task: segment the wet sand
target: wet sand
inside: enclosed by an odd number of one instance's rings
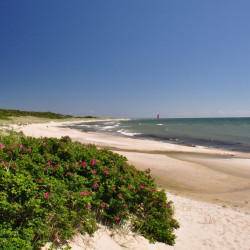
[[[250,212],[250,159],[246,158],[238,158],[234,156],[215,155],[187,153],[139,153],[120,151],[116,151],[119,153],[126,156],[131,164],[135,165],[138,169],[144,169],[151,168],[151,173],[160,187],[164,188],[169,192],[199,200],[215,203],[224,206],[230,207],[241,211]]]

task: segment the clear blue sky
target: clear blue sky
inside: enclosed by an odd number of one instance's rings
[[[250,116],[250,0],[79,0],[17,0],[0,0],[0,108],[43,111],[50,111],[74,115],[90,115],[110,117],[155,117],[158,112],[163,117],[193,117]]]

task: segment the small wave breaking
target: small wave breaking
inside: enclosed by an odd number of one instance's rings
[[[142,133],[132,133],[132,132],[127,130],[121,129],[122,130],[118,130],[117,132],[124,135],[128,136],[132,136],[139,135]]]

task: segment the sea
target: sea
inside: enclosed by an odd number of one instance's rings
[[[185,118],[147,119],[115,120],[98,122],[78,123],[67,127],[90,133],[109,134],[109,135],[129,137],[144,140],[151,140],[197,147],[206,147],[219,148],[236,151],[245,152],[250,152],[250,117],[248,118]]]

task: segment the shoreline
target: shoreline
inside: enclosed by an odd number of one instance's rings
[[[173,201],[174,217],[180,222],[180,229],[174,231],[177,237],[175,246],[169,246],[162,243],[151,244],[141,236],[132,234],[131,231],[110,231],[105,227],[98,230],[92,238],[87,235],[77,235],[68,241],[73,250],[82,249],[125,249],[123,248],[148,250],[157,249],[249,249],[250,241],[249,237],[250,227],[250,154],[214,149],[199,148],[122,137],[118,137],[81,132],[61,126],[66,122],[60,123],[51,122],[40,124],[33,124],[25,126],[15,126],[16,131],[22,131],[26,136],[42,137],[53,137],[70,136],[73,141],[79,141],[85,144],[94,144],[100,147],[107,147],[112,150],[127,157],[129,163],[142,170],[151,168],[151,174],[155,179],[159,188],[165,188],[168,199]]]
[[[242,136],[236,137],[234,136],[230,137],[230,134],[226,137],[220,136],[216,137],[215,135],[211,134],[210,127],[213,126],[202,122],[199,126],[194,123],[194,133],[190,129],[191,124],[184,122],[179,124],[179,119],[172,119],[177,128],[173,127],[173,123],[164,121],[168,119],[163,119],[161,124],[154,119],[130,119],[125,121],[97,122],[91,122],[79,124],[71,124],[65,125],[69,128],[75,129],[81,132],[88,133],[93,133],[114,136],[143,140],[147,140],[186,146],[190,147],[218,149],[236,152],[250,153],[250,144],[242,139]],[[209,136],[203,135],[195,132],[200,127],[204,129],[207,127]],[[220,123],[218,123],[219,129],[215,129],[218,127],[214,125],[214,133],[224,133],[219,128],[221,127]],[[232,131],[228,131],[224,134],[230,133],[235,133]],[[184,129],[181,136],[180,129]],[[238,137],[238,140],[234,139]],[[156,126],[161,125],[163,126]]]
[[[33,124],[14,128],[18,131],[22,131],[25,135],[37,137],[46,136],[59,138],[62,136],[69,135],[73,141],[79,141],[85,144],[94,144],[100,147],[106,147],[114,151],[127,157],[129,163],[142,170],[150,167],[152,176],[155,178],[158,185],[170,192],[197,200],[209,202],[223,206],[250,213],[250,153],[230,151],[212,148],[207,148],[191,147],[182,145],[166,143],[156,141],[142,140],[132,138],[113,136],[102,134],[88,133],[65,127],[64,124],[71,124],[76,122],[49,122],[51,123]]]

